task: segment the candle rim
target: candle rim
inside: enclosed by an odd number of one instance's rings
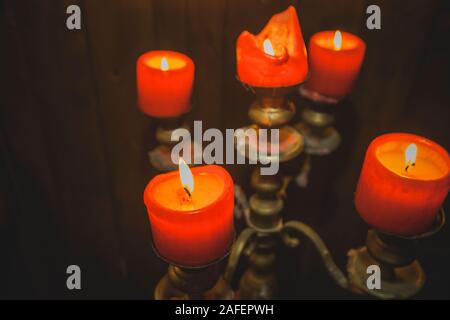
[[[431,140],[419,135],[408,133],[394,132],[381,135],[377,137],[372,141],[367,150],[367,152],[372,149],[374,150],[373,155],[376,159],[376,163],[384,168],[394,176],[403,179],[413,181],[417,183],[424,183],[440,181],[445,181],[450,179],[450,157],[446,149],[437,143]],[[445,173],[438,177],[429,179],[420,177],[421,178],[404,175],[392,169],[384,164],[378,157],[378,151],[380,147],[386,143],[394,141],[404,141],[407,143],[414,143],[427,146],[441,156],[443,161],[447,167]]]
[[[152,50],[144,53],[139,56],[138,60],[138,64],[140,64],[146,68],[150,70],[160,71],[165,73],[168,72],[179,72],[188,68],[194,68],[194,62],[190,57],[183,53],[177,51],[169,50]],[[169,60],[170,58],[178,59],[184,63],[181,67],[172,68],[169,61],[169,69],[165,71],[161,70],[159,66],[155,67],[149,65],[149,61],[158,57],[161,59],[164,57]]]
[[[333,30],[329,29],[330,30],[324,30],[314,33],[309,40],[310,46],[313,41],[315,45],[322,49],[337,52],[350,52],[357,51],[363,49],[365,50],[366,45],[364,40],[356,34],[342,30],[343,29],[337,29]],[[340,31],[342,37],[342,41],[341,48],[338,50],[334,49],[333,44],[334,36],[336,31]],[[331,44],[329,47],[323,45],[323,43],[317,41],[320,36],[325,35],[331,34]],[[344,44],[345,38],[351,38],[356,41],[354,41],[354,46],[349,48],[345,48]]]
[[[198,171],[203,172],[214,174],[224,178],[223,185],[223,191],[218,198],[207,205],[199,208],[187,210],[178,210],[168,207],[162,206],[160,202],[156,200],[153,193],[151,192],[157,182],[164,179],[164,180],[169,178],[176,174],[177,175],[179,174],[177,170],[155,176],[147,185],[144,191],[144,202],[147,208],[151,207],[150,206],[150,199],[155,200],[151,202],[151,205],[162,211],[166,213],[180,215],[188,215],[199,214],[205,211],[208,211],[208,208],[214,207],[217,203],[221,203],[229,194],[228,190],[231,189],[233,193],[233,181],[231,176],[227,170],[221,166],[212,164],[213,165],[207,165],[190,168],[194,176]]]

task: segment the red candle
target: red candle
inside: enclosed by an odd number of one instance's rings
[[[363,40],[356,36],[350,33],[337,31],[323,31],[313,35],[310,40],[309,45],[309,55],[310,77],[305,86],[309,90],[324,96],[333,98],[338,100],[342,98],[351,91],[353,84],[359,73],[364,56],[366,46]]]
[[[416,235],[426,232],[431,228],[437,214],[448,192],[450,184],[450,159],[446,150],[437,144],[420,136],[402,133],[393,133],[380,136],[373,140],[367,150],[355,196],[355,203],[357,211],[366,222],[381,231],[404,236]]]
[[[234,235],[233,218],[234,198],[232,178],[226,170],[219,166],[210,165],[193,168],[192,173],[184,162],[180,161],[180,173],[176,171],[156,176],[149,183],[144,192],[144,201],[147,209],[152,231],[154,245],[160,255],[167,260],[175,264],[186,266],[200,266],[208,264],[224,256],[232,244]]]
[[[307,56],[306,49],[302,35],[295,7],[291,6],[287,10],[273,16],[261,32],[256,36],[246,31],[242,32],[237,41],[237,71],[240,81],[255,87],[277,87],[292,86],[303,82],[308,72]]]
[[[165,118],[176,117],[188,112],[189,108],[194,76],[194,63],[188,56],[174,51],[151,51],[141,55],[137,61],[137,82],[138,104],[142,112],[150,116],[160,118]]]

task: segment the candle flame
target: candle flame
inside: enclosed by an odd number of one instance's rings
[[[194,189],[194,181],[192,173],[185,161],[180,157],[179,160],[179,172],[181,184],[183,187],[188,192],[189,196],[193,193]]]
[[[163,57],[161,60],[160,69],[163,71],[168,71],[169,69],[169,65],[168,61],[166,57]]]
[[[263,43],[263,47],[264,53],[273,57],[274,55],[275,57],[275,53],[271,42],[269,38],[265,39]]]
[[[417,148],[416,144],[409,144],[405,152],[405,172],[410,166],[414,166],[416,161],[417,152]]]
[[[336,30],[334,37],[333,43],[334,45],[334,49],[337,50],[341,50],[342,44],[342,36],[340,31],[338,30]]]

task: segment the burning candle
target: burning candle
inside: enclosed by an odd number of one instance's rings
[[[393,234],[407,236],[420,234],[429,231],[448,192],[450,184],[450,159],[447,151],[436,143],[416,135],[401,133],[384,134],[373,140],[367,150],[355,196],[355,203],[357,211],[366,222],[379,230]]]
[[[366,47],[364,41],[355,35],[346,32],[336,31],[323,31],[313,35],[310,40],[309,45],[309,55],[310,77],[305,86],[310,91],[318,93],[323,96],[330,97],[338,100],[342,98],[351,91],[353,84],[359,73],[364,56]]]
[[[137,84],[138,104],[142,112],[150,116],[160,118],[165,118],[176,117],[188,112],[190,105],[190,100],[192,91],[194,75],[194,63],[188,56],[174,51],[151,51],[141,55],[137,61]]]
[[[225,255],[232,244],[234,235],[233,218],[234,198],[232,178],[226,170],[219,166],[211,165],[193,168],[192,172],[182,159],[180,160],[179,172],[174,172],[158,175],[151,180],[144,191],[144,202],[147,208],[155,247],[162,257],[175,264],[186,266],[200,266],[208,264]]]
[[[246,31],[242,32],[237,41],[237,71],[240,81],[255,87],[279,87],[292,86],[303,82],[308,72],[307,55],[295,7],[291,6],[287,10],[273,16],[261,32],[256,36]]]

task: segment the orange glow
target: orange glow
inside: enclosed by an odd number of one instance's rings
[[[152,117],[161,118],[176,117],[186,113],[189,109],[194,77],[194,65],[192,60],[184,54],[172,51],[150,51],[141,55],[138,60],[136,69],[138,101],[138,105],[142,112]]]
[[[202,166],[189,169],[184,162],[180,160],[180,172],[175,171],[158,175],[151,180],[144,191],[144,201],[146,205],[152,231],[153,241],[158,253],[171,262],[188,266],[194,266],[205,265],[223,256],[229,249],[233,241],[234,230],[233,223],[233,181],[227,171],[221,167],[213,165]],[[195,191],[189,198],[186,192],[180,184],[182,178],[182,185],[189,186],[191,177],[195,182]],[[187,183],[183,175],[187,175]]]
[[[320,31],[312,36],[309,43],[309,49],[310,77],[305,87],[310,91],[318,93],[323,96],[340,100],[352,91],[353,84],[357,77],[365,54],[365,45],[364,41],[355,35],[337,30]]]
[[[237,73],[240,81],[255,87],[282,87],[295,85],[304,81],[308,73],[308,64],[306,54],[306,50],[296,10],[293,6],[289,6],[285,11],[273,15],[266,25],[259,33],[255,35],[247,31],[243,31],[239,36],[236,45]]]
[[[430,229],[441,206],[448,192],[450,183],[450,157],[444,148],[431,141],[419,136],[403,133],[392,133],[383,135],[373,140],[367,151],[355,195],[355,205],[362,218],[370,225],[382,231],[398,235],[418,235]]]

